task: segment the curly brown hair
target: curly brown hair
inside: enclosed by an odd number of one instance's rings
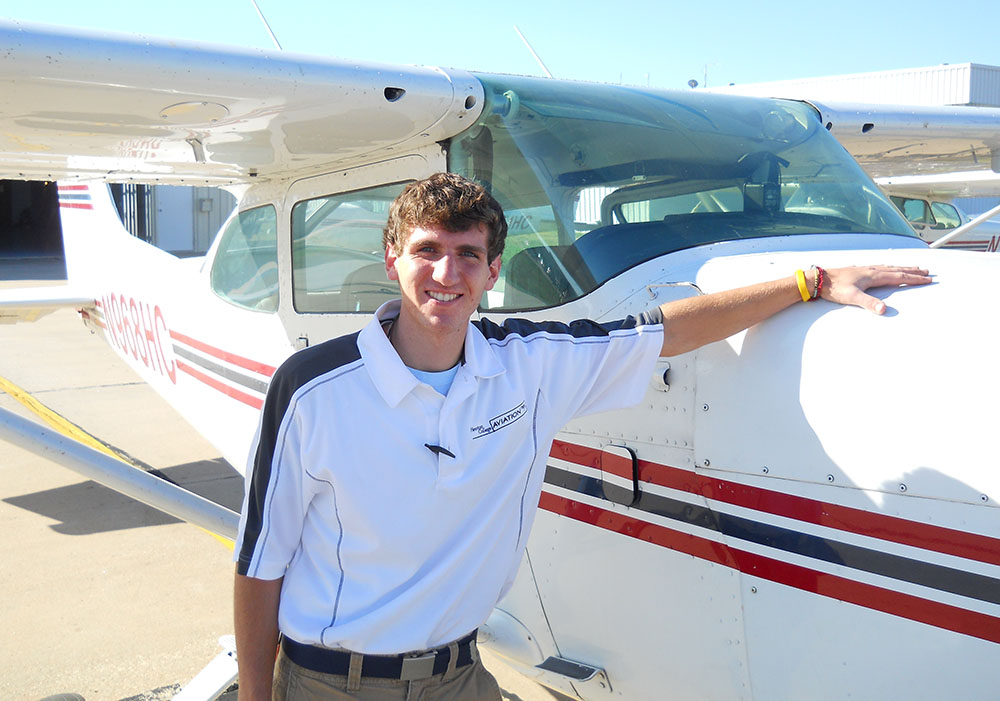
[[[383,232],[383,248],[391,247],[399,255],[410,233],[418,226],[438,226],[451,233],[468,230],[481,222],[487,230],[487,258],[490,263],[502,254],[507,233],[507,223],[501,206],[480,184],[454,173],[436,173],[423,180],[410,183],[391,205],[388,220]]]

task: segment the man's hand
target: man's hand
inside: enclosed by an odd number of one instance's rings
[[[786,278],[712,294],[678,300],[660,306],[664,324],[664,340],[660,355],[667,357],[691,351],[708,343],[719,341],[765,320],[784,309],[803,300],[795,275]],[[869,266],[824,270],[824,279],[819,297],[840,304],[855,305],[879,314],[885,313],[885,304],[865,291],[880,286],[923,285],[933,281],[926,270],[910,267]],[[814,270],[805,271],[806,290],[811,294],[814,290]]]
[[[927,284],[933,281],[926,270],[914,267],[869,266],[836,269],[824,271],[828,279],[822,287],[820,297],[841,304],[858,306],[869,310],[876,314],[883,315],[887,307],[882,301],[866,293],[865,290],[876,287],[893,286],[910,286]],[[813,283],[807,272],[807,280],[811,290]]]

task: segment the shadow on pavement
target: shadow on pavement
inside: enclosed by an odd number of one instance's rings
[[[4,499],[4,503],[33,512],[58,522],[49,527],[64,535],[85,535],[104,532],[178,523],[177,519],[93,481],[86,482]],[[221,458],[173,466],[158,471],[171,481],[199,495],[235,511],[240,511],[243,495],[243,477]]]

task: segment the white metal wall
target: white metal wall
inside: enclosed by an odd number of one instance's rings
[[[984,65],[972,64],[972,74],[973,78],[970,93],[970,104],[981,106],[1000,106],[1000,67]]]
[[[185,254],[200,254],[207,251],[220,227],[235,206],[235,197],[218,188],[157,185],[152,187],[155,206],[152,242],[157,246],[168,251]]]
[[[1000,107],[1000,67],[971,63],[962,63],[926,67],[781,81],[743,84],[709,88],[710,91],[769,97],[807,98],[821,100],[886,104],[937,105],[970,105]]]

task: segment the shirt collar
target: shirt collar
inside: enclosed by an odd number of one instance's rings
[[[381,305],[370,321],[360,332],[358,338],[359,350],[370,378],[378,391],[389,406],[394,408],[409,393],[418,386],[419,382],[401,360],[383,330],[381,321],[398,317],[400,306],[400,300],[392,300]]]
[[[467,330],[464,351],[464,362],[468,369],[474,376],[484,378],[494,377],[505,372],[506,368],[499,360],[493,348],[476,325],[470,323]]]
[[[371,380],[389,407],[396,407],[405,396],[414,390],[420,383],[399,357],[382,328],[382,322],[399,316],[401,301],[397,299],[389,301],[380,306],[370,321],[359,333],[358,346]],[[462,370],[476,377],[488,378],[502,374],[505,370],[489,343],[477,327],[469,322],[466,335]]]

